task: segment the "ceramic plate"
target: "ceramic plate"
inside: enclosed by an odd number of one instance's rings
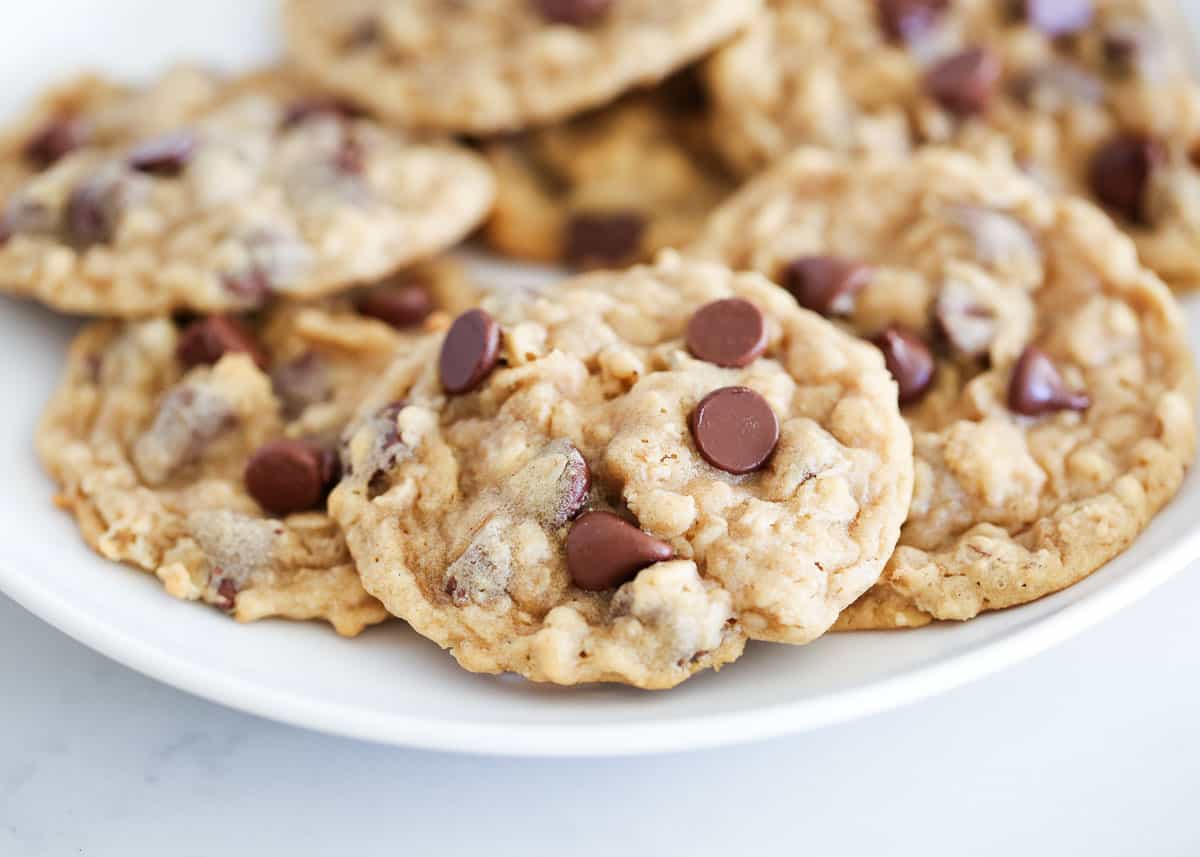
[[[1200,533],[1194,512],[1200,503],[1200,474],[1192,472],[1178,497],[1127,552],[1081,584],[1042,601],[959,625],[938,625],[911,632],[829,636],[803,648],[752,644],[745,656],[720,674],[702,674],[667,694],[604,686],[568,689],[533,685],[511,677],[475,676],[457,669],[450,657],[397,622],[373,629],[354,641],[341,640],[324,626],[270,622],[242,627],[212,609],[166,597],[154,577],[100,560],[81,542],[72,519],[52,505],[53,487],[34,460],[32,437],[37,416],[57,380],[67,342],[76,324],[29,305],[0,299],[0,338],[7,358],[0,362],[0,474],[0,587],[31,611],[90,647],[164,682],[244,711],[323,731],[399,745],[497,754],[600,755],[668,751],[733,743],[821,727],[926,697],[1029,657],[1131,603],[1200,555]],[[233,63],[264,54],[272,45],[270,2],[219,1],[196,5],[111,0],[101,23],[86,0],[52,4],[18,4],[0,37],[14,49],[0,52],[2,77],[28,89],[87,60],[135,72],[184,53]],[[1193,347],[1200,345],[1200,298],[1188,302]],[[13,89],[0,102],[10,107],[27,93]],[[502,275],[519,279],[533,274],[509,268]]]

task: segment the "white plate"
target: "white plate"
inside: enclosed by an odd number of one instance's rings
[[[1069,637],[1137,599],[1200,555],[1200,533],[1193,513],[1200,501],[1200,474],[1190,474],[1180,495],[1125,554],[1076,587],[1031,605],[985,616],[964,625],[941,625],[910,632],[831,636],[803,649],[759,644],[720,675],[704,673],[671,692],[654,694],[614,687],[562,689],[464,673],[445,654],[398,623],[374,629],[353,642],[340,639],[322,626],[272,622],[242,627],[211,609],[169,599],[151,576],[101,561],[84,546],[71,519],[51,505],[53,489],[32,454],[32,435],[38,412],[56,381],[72,323],[28,305],[0,299],[0,338],[7,358],[0,363],[0,475],[0,588],[35,613],[85,644],[147,675],[229,706],[306,727],[399,745],[501,754],[602,755],[666,751],[720,745],[812,729],[927,697],[1013,663]],[[205,4],[163,4],[145,0],[110,0],[100,18],[88,0],[67,0],[54,4],[13,4],[0,44],[0,73],[27,88],[89,60],[136,72],[161,62],[181,46],[191,55],[235,61],[267,50],[270,1],[222,0]],[[1200,340],[1200,298],[1188,305],[1194,348]],[[26,93],[0,93],[0,105],[12,106]]]

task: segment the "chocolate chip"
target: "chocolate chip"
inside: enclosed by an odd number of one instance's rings
[[[478,387],[497,364],[499,356],[500,328],[496,321],[483,309],[472,309],[463,313],[454,321],[446,335],[440,352],[439,371],[442,384],[447,393],[456,394],[468,392]]]
[[[380,320],[398,329],[408,328],[421,324],[434,309],[434,300],[426,287],[417,283],[396,283],[379,285],[363,293],[356,302],[356,307],[361,314]]]
[[[786,265],[780,277],[781,283],[793,296],[802,307],[824,315],[847,315],[853,311],[855,295],[870,281],[871,269],[860,262],[830,255],[816,255],[798,258]]]
[[[222,600],[219,605],[223,610],[233,610],[236,604],[236,597],[238,593],[237,583],[231,578],[221,578],[217,587],[217,593]]]
[[[541,15],[550,22],[579,26],[589,25],[598,21],[607,14],[615,0],[534,0],[534,4]]]
[[[88,129],[84,122],[76,117],[64,115],[52,118],[36,133],[27,141],[23,150],[24,157],[40,168],[44,169],[52,165],[72,151],[86,144],[89,136]]]
[[[1027,346],[1013,367],[1008,390],[1008,404],[1010,409],[1019,414],[1030,416],[1038,416],[1062,410],[1083,411],[1091,405],[1090,397],[1085,393],[1068,389],[1056,367],[1046,354],[1034,346]]]
[[[566,225],[565,254],[567,263],[579,267],[604,267],[619,266],[630,262],[638,256],[646,226],[645,218],[639,213],[634,211],[575,213]]]
[[[361,115],[361,111],[353,104],[343,99],[326,96],[316,96],[293,101],[285,111],[281,124],[281,128],[288,129],[317,117],[329,117],[341,119],[350,119]]]
[[[335,474],[330,462],[335,459],[327,451],[307,441],[291,439],[281,439],[266,443],[252,455],[244,470],[244,480],[247,491],[266,511],[274,515],[283,516],[319,507],[323,500]]]
[[[951,56],[940,61],[931,68],[925,79],[926,90],[943,108],[953,113],[964,116],[979,113],[985,110],[1000,80],[1001,66],[999,58],[987,48],[976,47]]]
[[[197,140],[193,133],[186,131],[180,131],[149,140],[135,147],[128,157],[127,161],[130,167],[138,171],[163,176],[177,176],[187,165],[195,151]]]
[[[189,325],[180,336],[177,347],[177,357],[186,370],[201,365],[213,365],[228,353],[247,353],[259,367],[265,369],[268,362],[265,353],[252,334],[233,318],[223,315],[212,315]]]
[[[66,209],[65,222],[67,234],[73,244],[82,250],[98,244],[107,244],[113,239],[120,212],[118,197],[108,182],[86,181],[74,189],[69,196]]]
[[[744,474],[762,468],[777,446],[780,432],[778,419],[770,405],[760,394],[746,387],[735,386],[718,389],[707,395],[691,413],[690,427],[699,452],[709,464],[724,471],[735,474]]]
[[[931,350],[925,342],[915,334],[897,325],[891,325],[872,341],[883,353],[887,368],[898,384],[900,405],[907,405],[919,400],[931,387],[935,372],[935,362]]]
[[[918,39],[931,31],[937,26],[938,20],[949,5],[949,0],[877,0],[883,29],[894,40],[909,41]]]
[[[1084,29],[1090,24],[1093,14],[1093,5],[1091,0],[1016,0],[1015,7],[1019,17],[1029,25],[1049,37],[1054,38],[1074,34]]]
[[[722,367],[743,367],[752,362],[764,352],[767,342],[766,324],[761,311],[750,301],[740,298],[731,298],[711,302],[703,306],[692,316],[686,331],[687,347],[695,357]]]
[[[1102,146],[1092,155],[1088,171],[1089,184],[1093,193],[1105,207],[1133,222],[1145,224],[1147,191],[1153,170],[1165,160],[1165,151],[1161,143],[1156,140],[1138,135],[1126,135],[1115,138]]]
[[[553,511],[548,517],[549,526],[560,527],[580,513],[587,501],[591,487],[591,474],[590,467],[580,451],[568,441],[562,441],[566,449],[566,462],[557,480],[555,494],[556,500]]]
[[[611,512],[591,511],[579,517],[572,526],[566,538],[565,547],[568,572],[576,586],[584,590],[599,591],[615,588],[632,578],[645,567],[669,560],[675,555],[670,545],[644,532]]]

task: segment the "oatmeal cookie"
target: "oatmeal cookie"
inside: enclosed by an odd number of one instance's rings
[[[734,182],[711,149],[701,91],[692,77],[683,74],[652,94],[639,94],[569,122],[490,142],[483,149],[496,177],[497,197],[484,233],[489,245],[507,255],[544,262],[561,262],[580,267],[621,267],[650,258],[660,249],[682,246],[695,238],[708,214],[734,189]]]
[[[0,232],[0,287],[72,313],[141,317],[183,309],[200,312],[242,311],[259,307],[272,295],[311,298],[384,276],[456,242],[485,216],[494,187],[487,166],[475,155],[450,144],[424,143],[360,117],[345,105],[300,86],[287,71],[271,71],[223,83],[211,79],[203,107],[185,112],[177,102],[197,100],[195,76],[170,75],[141,93],[112,95],[112,86],[93,80],[73,95],[53,97],[7,137],[20,158],[5,169],[32,172],[8,192]],[[109,113],[157,116],[155,104],[177,105],[144,128],[135,121],[109,133],[100,132]],[[76,110],[76,102],[115,100],[127,109]]]
[[[1133,238],[1144,261],[1175,288],[1200,286],[1200,87],[1194,82],[1178,35],[1179,15],[1174,3],[1157,0],[1092,0],[1001,2],[997,0],[772,0],[744,34],[717,53],[705,69],[714,97],[715,136],[731,163],[745,173],[755,172],[804,142],[845,150],[900,153],[924,143],[955,145],[983,157],[1013,161],[1051,188],[1083,194],[1103,205]]]
[[[297,62],[326,86],[405,126],[477,134],[516,130],[560,119],[610,101],[629,89],[656,83],[703,54],[746,23],[759,6],[759,0],[493,0],[449,4],[440,0],[347,0],[335,4],[319,0],[287,0],[284,11],[290,46]]]
[[[369,398],[344,450],[345,478],[330,499],[330,511],[342,525],[368,591],[473,672],[517,672],[531,679],[566,684],[604,680],[660,689],[738,658],[747,638],[805,644],[825,632],[844,608],[875,582],[894,544],[911,496],[911,439],[896,405],[896,388],[878,352],[809,312],[757,274],[733,274],[721,265],[686,263],[668,252],[653,266],[586,275],[539,296],[513,293],[491,298],[396,362]]]
[[[927,147],[911,158],[839,156],[824,150],[801,149],[741,190],[713,219],[692,252],[698,257],[762,272],[785,286],[800,304],[824,313],[879,345],[898,382],[916,453],[916,488],[908,520],[880,584],[842,616],[841,627],[911,626],[935,619],[967,620],[980,612],[1028,602],[1078,581],[1126,548],[1177,490],[1195,452],[1195,374],[1179,307],[1160,280],[1140,264],[1133,245],[1099,209],[1078,198],[1051,194],[1020,173],[948,150]]]
[[[217,315],[180,324],[167,320],[95,322],[83,330],[71,347],[64,381],[48,408],[37,436],[38,453],[61,488],[58,502],[76,517],[85,539],[99,554],[155,573],[172,596],[215,604],[243,622],[271,616],[326,619],[340,634],[353,635],[388,615],[381,605],[363,591],[340,531],[324,511],[325,493],[336,478],[338,436],[374,377],[419,331],[443,326],[447,314],[433,309],[440,296],[462,294],[457,268],[449,263],[432,263],[376,287],[317,305],[280,304],[251,319]]]

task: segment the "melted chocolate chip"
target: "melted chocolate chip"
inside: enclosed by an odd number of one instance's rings
[[[149,140],[137,146],[129,155],[127,161],[130,167],[141,172],[162,176],[178,176],[189,162],[196,148],[197,140],[192,132],[180,131]]]
[[[1083,411],[1091,405],[1090,397],[1085,393],[1068,389],[1058,370],[1046,354],[1034,346],[1028,346],[1017,361],[1013,368],[1008,391],[1008,405],[1013,412],[1028,416],[1038,416],[1062,410]]]
[[[736,368],[748,365],[763,353],[767,344],[766,323],[760,310],[750,301],[740,298],[731,298],[712,302],[700,308],[691,318],[686,331],[686,342],[691,353],[699,359],[724,367]]]
[[[586,26],[597,22],[606,15],[616,0],[534,0],[534,4],[541,15],[549,22],[576,26]]]
[[[81,119],[67,115],[52,118],[26,142],[23,152],[24,157],[39,168],[44,169],[52,165],[72,151],[86,144],[89,135],[87,127]]]
[[[1088,169],[1089,184],[1093,193],[1106,208],[1135,223],[1145,223],[1147,192],[1154,169],[1165,160],[1165,149],[1157,140],[1137,135],[1125,135],[1116,138],[1101,146],[1093,155]]]
[[[244,471],[244,481],[248,492],[265,510],[274,515],[283,516],[319,507],[337,474],[333,462],[337,461],[329,452],[309,442],[291,439],[282,439],[269,442],[258,449],[249,460]]]
[[[611,512],[591,511],[579,517],[572,526],[566,538],[565,548],[568,572],[576,586],[584,590],[599,591],[615,588],[634,577],[640,570],[656,563],[670,560],[675,554],[670,545],[642,531]]]
[[[777,446],[780,432],[778,419],[770,405],[760,394],[746,387],[724,387],[709,393],[691,413],[690,426],[697,448],[704,459],[715,468],[734,474],[745,474],[762,468]]]
[[[802,307],[824,315],[847,315],[853,311],[855,295],[870,281],[871,269],[860,262],[830,255],[815,255],[795,259],[784,268],[780,277],[781,283],[793,296]]]
[[[268,362],[265,352],[252,334],[233,318],[223,315],[213,315],[192,323],[181,333],[177,346],[177,358],[186,370],[201,365],[213,365],[228,353],[247,353],[261,369],[266,369]]]
[[[945,109],[960,116],[975,115],[984,111],[995,92],[1001,76],[1001,66],[999,58],[987,48],[975,47],[941,60],[930,69],[925,80],[926,91]]]
[[[238,589],[236,582],[231,578],[221,578],[217,587],[217,593],[222,600],[219,605],[222,609],[231,611],[235,608]]]
[[[567,263],[579,267],[608,267],[619,266],[632,261],[638,256],[646,224],[645,218],[637,211],[578,213],[572,216],[566,226],[565,255]]]
[[[1085,29],[1091,22],[1093,15],[1093,5],[1091,0],[1018,0],[1013,5],[1019,18],[1048,37],[1056,38],[1073,34]]]
[[[85,181],[73,190],[68,199],[65,216],[65,224],[68,237],[77,248],[84,249],[96,245],[109,243],[114,237],[121,209],[119,195],[108,181]]]
[[[451,394],[466,393],[478,387],[499,362],[500,326],[488,313],[481,309],[473,309],[465,312],[454,321],[446,335],[440,352],[439,369],[440,378],[444,389]]]
[[[892,40],[910,41],[918,39],[933,30],[949,4],[949,0],[877,0],[882,27]]]
[[[377,286],[363,293],[356,302],[356,307],[361,314],[380,320],[398,329],[408,328],[421,324],[434,309],[434,300],[427,288],[419,283],[391,283]]]
[[[897,325],[893,325],[883,331],[872,341],[883,353],[887,368],[896,381],[899,389],[899,401],[901,405],[910,404],[920,399],[930,388],[934,379],[936,365],[932,352],[926,343],[915,334]]]
[[[562,441],[567,450],[566,462],[558,478],[554,494],[556,499],[552,512],[548,517],[548,524],[553,527],[561,526],[578,515],[586,504],[592,484],[590,467],[580,451],[568,441]]]

